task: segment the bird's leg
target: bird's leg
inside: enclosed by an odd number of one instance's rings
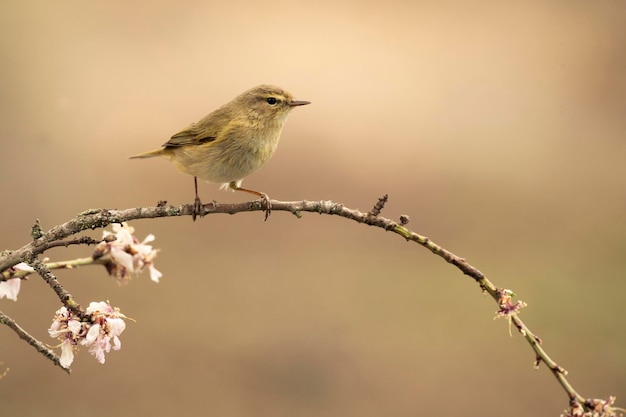
[[[202,204],[198,194],[197,177],[194,176],[194,180],[195,196],[194,205],[193,209],[192,216],[193,221],[195,221],[197,216],[201,214]]]
[[[240,187],[234,182],[229,184],[231,188],[236,191],[241,191],[256,195],[262,200],[265,207],[265,220],[266,222],[271,212],[271,203],[268,195],[264,193]]]

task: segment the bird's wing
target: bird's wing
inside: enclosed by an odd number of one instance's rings
[[[226,109],[220,108],[196,123],[193,123],[181,131],[172,136],[163,146],[167,148],[170,147],[179,147],[189,145],[198,145],[209,142],[213,142],[219,137],[221,132],[227,124],[223,122],[231,117],[228,113]]]
[[[213,132],[209,129],[204,128],[198,124],[194,123],[171,137],[163,146],[167,148],[170,147],[179,147],[189,145],[197,145],[208,142],[211,142],[215,140],[218,132]]]

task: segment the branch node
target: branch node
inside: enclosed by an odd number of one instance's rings
[[[43,236],[43,232],[40,223],[39,219],[36,219],[34,224],[31,228],[30,234],[33,239],[33,240],[37,240]]]
[[[386,203],[388,200],[388,196],[386,193],[383,197],[379,198],[377,202],[372,209],[368,214],[368,216],[373,217],[378,217],[378,216],[384,207]]]

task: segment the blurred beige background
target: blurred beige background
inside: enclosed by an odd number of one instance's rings
[[[193,201],[193,181],[163,160],[129,161],[126,156],[159,146],[171,135],[248,88],[261,83],[275,83],[314,104],[295,110],[286,126],[278,152],[264,168],[243,183],[279,199],[333,200],[367,211],[382,194],[390,194],[385,217],[411,216],[411,227],[476,265],[497,285],[513,289],[529,306],[522,315],[583,396],[615,396],[626,405],[626,255],[626,4],[616,1],[497,2],[239,1],[38,2],[9,0],[0,5],[2,64],[0,68],[0,190],[2,194],[0,250],[22,246],[36,217],[46,230],[92,207],[128,208],[167,200],[174,205]],[[146,275],[121,288],[98,267],[58,273],[60,280],[81,303],[107,299],[132,318],[122,338],[123,350],[109,354],[104,367],[82,349],[68,377],[5,328],[0,329],[0,359],[11,372],[0,381],[1,414],[24,416],[273,416],[558,415],[567,405],[567,397],[544,366],[534,372],[532,352],[520,335],[508,336],[507,322],[491,320],[497,307],[469,278],[424,249],[387,233],[336,218],[309,214],[300,219],[278,211],[265,223],[261,213],[206,217],[195,223],[186,218],[134,222],[139,238],[155,233],[163,282],[154,285]],[[33,334],[50,343],[46,330],[60,303],[40,279],[34,277],[24,285],[18,303],[0,299],[0,307]],[[203,200],[246,201],[248,196],[219,192],[214,184],[201,184]],[[89,255],[88,248],[53,249],[46,254],[56,260]]]

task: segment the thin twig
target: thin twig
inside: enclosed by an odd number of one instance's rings
[[[80,258],[62,261],[46,262],[45,265],[49,270],[62,269],[72,269],[83,266],[90,265],[103,265],[102,261],[99,259],[95,259],[92,257],[87,257],[85,258]],[[16,278],[20,278],[24,279],[35,272],[28,270],[16,270],[11,268],[0,273],[0,281]]]
[[[40,259],[34,259],[28,262],[30,266],[37,271],[37,272],[50,286],[55,292],[61,301],[67,308],[71,310],[80,317],[84,319],[85,314],[80,305],[75,300],[73,296],[61,285],[56,277]]]
[[[53,351],[49,349],[42,343],[32,336],[22,328],[11,318],[0,311],[0,323],[7,325],[10,328],[22,339],[32,346],[39,352],[49,359],[56,365],[60,367],[69,374],[72,371],[68,368],[63,367],[60,363],[60,359]]]
[[[379,216],[384,206],[388,200],[388,196],[386,193],[383,197],[379,198],[375,205],[373,207],[368,214],[371,216],[375,217]]]

